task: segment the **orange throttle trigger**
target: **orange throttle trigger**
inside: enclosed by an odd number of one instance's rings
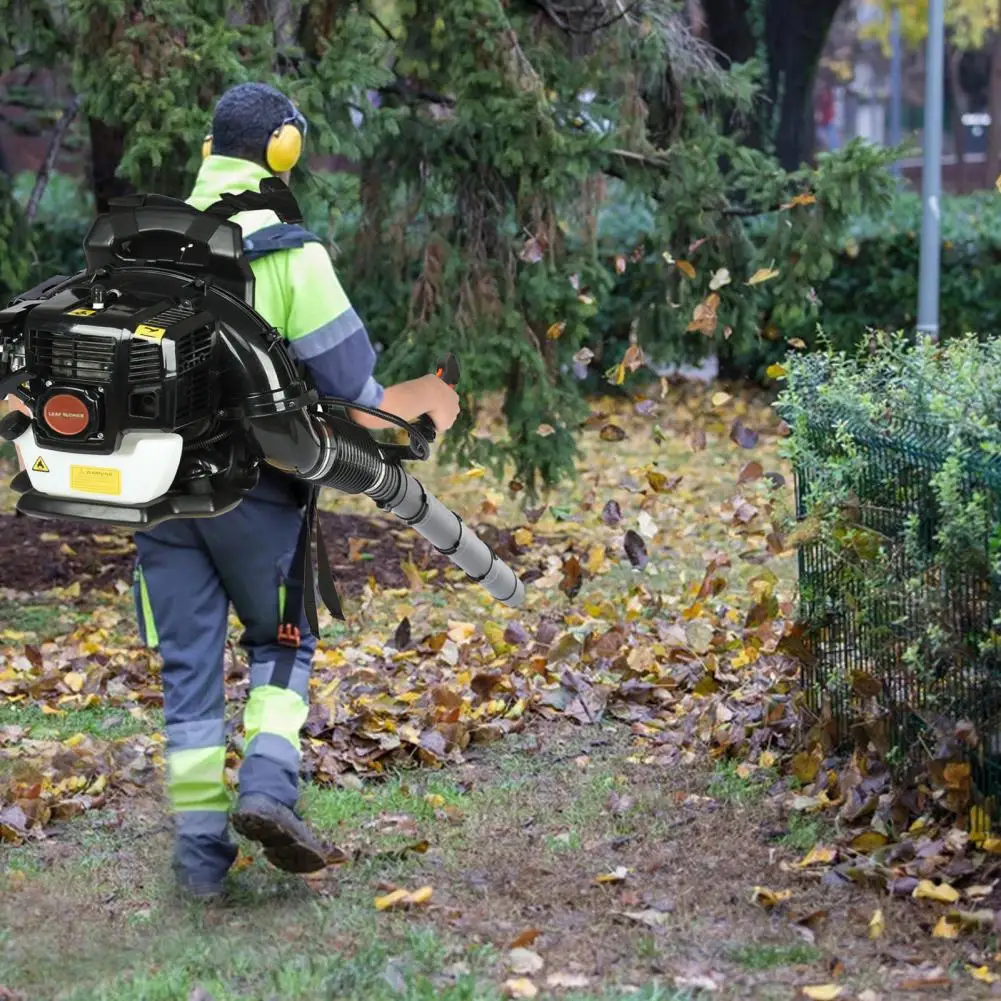
[[[452,353],[447,353],[436,365],[436,376],[442,379],[449,387],[454,389],[460,378],[460,373],[457,360]]]

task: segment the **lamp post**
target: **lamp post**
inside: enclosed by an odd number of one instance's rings
[[[923,210],[920,251],[918,322],[917,329],[919,334],[937,340],[939,327],[940,229],[945,44],[944,46],[944,0],[929,0],[927,37],[922,179],[922,194]]]
[[[899,7],[895,6],[892,12],[891,31],[891,45],[892,49],[891,70],[890,143],[891,147],[898,147],[901,141],[902,109],[902,67],[901,22]],[[895,161],[891,168],[894,174],[900,177],[901,169],[899,162]]]

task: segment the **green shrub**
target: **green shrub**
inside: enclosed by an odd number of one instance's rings
[[[836,348],[850,350],[872,329],[911,330],[916,326],[922,211],[921,198],[914,193],[897,195],[890,210],[875,217],[859,218],[846,236],[836,266],[830,276],[817,287],[821,321],[826,339]],[[972,332],[987,335],[1001,334],[1001,197],[987,192],[966,196],[948,196],[942,199],[942,250],[940,284],[940,340],[953,338]],[[799,329],[782,332],[814,346],[817,342],[816,327],[805,325]]]

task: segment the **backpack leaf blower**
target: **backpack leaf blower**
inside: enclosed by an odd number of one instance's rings
[[[514,607],[524,602],[524,586],[513,570],[402,466],[403,461],[428,458],[435,427],[426,414],[415,423],[344,400],[320,397],[279,332],[253,309],[254,282],[241,229],[229,217],[241,211],[268,207],[291,229],[301,230],[299,208],[282,182],[268,178],[258,191],[229,196],[204,211],[163,195],[139,195],[116,200],[93,223],[84,242],[87,269],[74,276],[56,276],[15,298],[0,314],[0,400],[12,392],[30,408],[32,417],[13,411],[0,420],[0,436],[16,445],[26,467],[11,481],[20,513],[35,517],[80,520],[144,530],[168,519],[215,517],[235,508],[257,483],[262,463],[284,472],[304,486],[307,508],[300,549],[307,620],[317,630],[311,551],[318,490],[323,487],[367,496],[411,527],[499,601]],[[382,443],[346,415],[348,408],[370,413],[407,431],[409,445]],[[333,613],[342,617],[321,535],[317,540],[321,594]],[[460,373],[451,355],[439,363],[437,374],[454,386]],[[290,620],[284,630],[294,646],[298,630]]]

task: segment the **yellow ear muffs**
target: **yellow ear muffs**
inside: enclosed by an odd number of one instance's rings
[[[276,175],[292,169],[298,161],[301,155],[303,147],[303,137],[298,127],[291,123],[285,123],[273,132],[266,149],[266,161],[269,168]]]
[[[201,152],[204,159],[210,156],[212,151],[212,136],[210,133],[203,141]]]

